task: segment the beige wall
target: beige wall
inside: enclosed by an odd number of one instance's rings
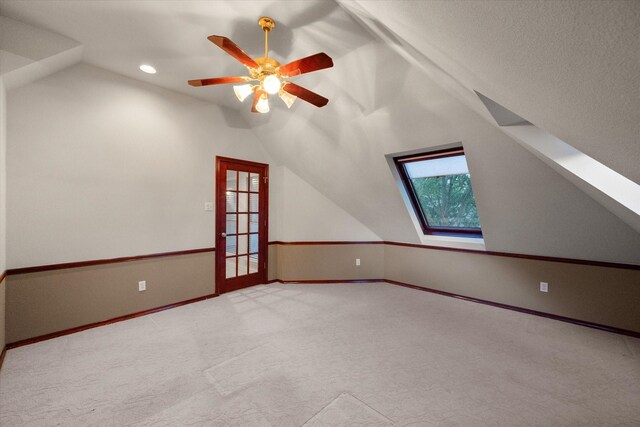
[[[384,244],[330,244],[328,245],[277,245],[277,267],[278,279],[286,281],[311,280],[346,280],[369,279],[382,279],[384,275]],[[360,266],[355,265],[356,257],[362,261]]]
[[[0,275],[4,274],[6,269],[6,94],[3,77],[0,76]],[[5,286],[6,278],[0,282],[0,353],[6,344],[5,335],[5,313],[6,309],[5,298]]]
[[[84,325],[214,293],[214,252],[156,258],[137,261],[15,275],[10,275],[6,281],[6,305],[7,309],[6,338],[8,343]],[[138,283],[141,279],[146,281],[147,291],[138,292]]]
[[[637,306],[640,299],[640,271],[632,270],[533,260],[477,254],[385,245],[385,278],[411,284],[544,312],[640,332],[640,311]],[[540,281],[549,282],[549,293],[539,292]]]
[[[640,297],[640,271],[486,255],[381,244],[341,244],[303,245],[271,244],[269,248],[269,280],[302,281],[387,279],[573,318],[640,332],[640,311],[636,308]],[[16,275],[11,275],[5,280],[6,296],[6,342],[13,342],[214,293],[214,252],[209,252],[103,265]],[[137,292],[138,280],[147,280],[147,292]],[[549,294],[538,291],[540,281],[549,282]],[[0,286],[0,306],[3,306],[3,288]],[[361,266],[355,266],[355,258],[361,259]]]
[[[277,263],[277,249],[276,245],[271,245],[271,243],[268,247],[268,281],[274,280],[278,278]]]
[[[6,278],[0,282],[0,353],[4,348],[6,344],[5,327],[5,309],[6,305],[5,303],[6,297],[5,299],[6,291],[6,283],[7,281]],[[0,274],[2,274],[1,270]]]

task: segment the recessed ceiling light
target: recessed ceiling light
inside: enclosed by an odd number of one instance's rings
[[[153,66],[145,64],[141,65],[140,65],[139,69],[144,72],[150,74],[154,74],[157,72],[155,68]]]

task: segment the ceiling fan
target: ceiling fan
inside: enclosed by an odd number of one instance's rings
[[[286,79],[303,74],[332,67],[334,62],[326,53],[319,53],[282,65],[277,61],[268,57],[268,33],[275,28],[275,22],[272,18],[264,16],[257,21],[265,34],[265,50],[264,57],[254,59],[249,56],[227,37],[212,35],[208,39],[248,68],[249,76],[220,77],[195,80],[188,80],[189,85],[198,87],[211,85],[237,83],[246,83],[242,85],[234,86],[234,92],[242,103],[249,95],[253,94],[252,112],[269,113],[269,95],[277,94],[285,103],[289,109],[295,100],[299,98],[318,107],[324,107],[329,100]],[[258,82],[254,84],[248,82]]]

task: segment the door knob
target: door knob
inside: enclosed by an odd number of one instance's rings
[[[225,232],[222,232],[221,235],[221,237],[225,238],[227,236]]]

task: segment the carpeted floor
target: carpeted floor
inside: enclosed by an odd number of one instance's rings
[[[8,351],[0,376],[0,426],[38,425],[107,426],[141,425],[336,426],[342,425],[539,426],[640,426],[640,340],[382,283],[372,284],[274,285],[253,287],[194,304]]]

